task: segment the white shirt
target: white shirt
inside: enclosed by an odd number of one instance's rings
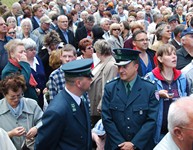
[[[79,106],[81,102],[81,101],[80,97],[76,95],[71,92],[65,87],[65,91],[66,90],[69,95],[70,93],[70,95],[75,101],[78,105]]]
[[[153,150],[181,150],[179,148],[173,140],[170,132],[168,132],[164,137],[157,145]]]

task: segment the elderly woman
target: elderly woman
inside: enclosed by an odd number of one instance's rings
[[[164,135],[166,135],[168,131],[167,126],[167,119],[168,109],[171,103],[180,97],[188,95],[187,94],[188,89],[187,86],[187,81],[185,75],[181,73],[181,71],[176,69],[177,59],[175,46],[168,44],[164,44],[158,48],[157,53],[157,58],[158,66],[145,76],[156,82],[157,88],[157,95],[159,95],[159,101],[160,101],[159,105],[159,109],[157,123],[157,127],[156,131],[155,142],[156,144],[162,139]]]
[[[26,54],[27,60],[30,65],[31,70],[32,74],[34,77],[37,83],[36,89],[37,87],[40,90],[38,94],[38,103],[41,108],[43,108],[43,91],[46,86],[46,84],[45,73],[43,64],[41,60],[36,54],[37,50],[36,52],[36,43],[30,38],[26,38],[28,39],[23,39],[22,41],[24,44],[24,46],[26,50]]]
[[[91,115],[92,125],[96,124],[96,123],[101,117],[100,110],[101,112],[101,104],[102,96],[104,92],[103,90],[105,85],[107,81],[112,79],[117,76],[117,67],[115,64],[116,61],[112,55],[111,47],[109,43],[104,40],[99,40],[95,42],[94,47],[95,48],[97,57],[100,59],[100,62],[93,68],[92,73],[94,76],[93,80],[92,81],[90,89],[88,93],[91,105]]]
[[[0,91],[4,96],[4,97],[0,102],[0,128],[3,128],[8,134],[13,143],[17,149],[17,150],[21,150],[21,147],[25,140],[32,142],[33,142],[34,138],[37,134],[37,130],[41,125],[41,118],[43,114],[43,113],[37,103],[37,102],[31,99],[23,97],[23,94],[27,87],[26,88],[26,83],[24,78],[23,75],[13,74],[10,75],[0,81]]]
[[[35,40],[35,42],[37,46],[36,45],[36,50],[39,51],[39,46],[40,42],[39,39],[35,34],[31,33],[33,29],[32,23],[30,19],[28,18],[26,18],[22,20],[20,25],[21,27],[21,32],[16,32],[16,38],[20,39],[29,38],[31,38],[34,42]]]
[[[165,23],[160,23],[160,24],[157,28],[156,32],[157,42],[156,40],[150,48],[151,49],[155,51],[157,51],[159,47],[163,45],[164,44],[170,43],[169,42],[169,41],[171,37],[171,29],[170,25],[169,25]]]
[[[124,44],[123,39],[120,35],[121,31],[120,26],[120,24],[116,23],[114,23],[110,25],[110,37],[107,41],[111,46],[111,48],[112,50],[118,48],[123,48]]]
[[[19,39],[14,39],[10,41],[5,45],[5,49],[7,50],[8,54],[8,56],[9,60],[7,64],[4,68],[2,72],[2,79],[4,79],[4,78],[12,73],[16,73],[19,72],[23,75],[24,75],[26,81],[27,89],[24,93],[24,96],[30,98],[37,100],[38,100],[38,98],[36,90],[37,83],[34,78],[31,72],[31,69],[26,56],[26,51],[23,42]]]
[[[9,16],[6,20],[7,26],[11,28],[11,27],[15,29],[14,30],[18,31],[16,32],[21,32],[21,29],[18,25],[17,27],[17,23],[16,20],[14,16]]]
[[[94,52],[92,44],[92,40],[88,38],[82,38],[84,39],[80,40],[78,47],[79,47],[79,52],[80,50],[81,54],[77,59],[81,59],[92,58],[93,52]]]
[[[46,34],[44,40],[44,46],[38,53],[38,55],[42,61],[45,71],[46,77],[46,81],[48,80],[49,76],[50,75],[52,71],[54,71],[49,65],[49,59],[50,55],[53,50],[56,50],[63,47],[63,43],[61,43],[61,40],[57,32],[53,30],[52,31]]]

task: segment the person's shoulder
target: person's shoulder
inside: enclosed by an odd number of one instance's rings
[[[182,47],[176,51],[177,56],[178,55],[182,55],[182,54],[184,50],[184,48]]]
[[[150,79],[146,76],[147,77],[140,77],[142,81],[146,83],[151,85],[155,85],[155,81],[154,81]]]
[[[112,79],[107,81],[106,84],[108,85],[113,84],[117,82],[119,82],[117,81],[121,78],[120,77],[116,77]]]
[[[51,77],[57,76],[58,74],[62,74],[64,72],[59,68],[61,67],[58,68],[51,73],[50,76]]]

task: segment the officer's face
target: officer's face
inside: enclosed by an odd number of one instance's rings
[[[84,92],[89,90],[92,79],[93,78],[87,77],[81,77],[79,83],[79,85],[78,85],[81,91]]]
[[[124,81],[130,82],[130,81],[134,79],[137,74],[138,66],[138,64],[135,64],[132,60],[132,62],[126,65],[122,66],[118,66],[118,71],[120,75],[120,78]]]

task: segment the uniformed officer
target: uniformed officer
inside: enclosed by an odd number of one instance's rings
[[[89,150],[92,148],[91,143],[92,142],[91,135],[91,128],[89,110],[88,106],[88,102],[85,97],[81,96],[89,89],[91,81],[92,74],[90,69],[92,64],[92,59],[82,59],[78,60],[72,61],[63,65],[62,68],[65,73],[65,89],[56,95],[53,100],[49,105],[46,111],[43,116],[42,121],[43,125],[39,128],[38,133],[36,140],[35,149],[38,150]]]
[[[102,118],[105,130],[106,130],[107,136],[105,147],[106,150],[113,150],[117,149],[126,150],[131,150],[135,149],[144,150],[152,150],[154,146],[153,140],[158,109],[158,101],[155,96],[156,86],[151,82],[143,78],[139,77],[137,72],[138,68],[138,58],[140,52],[135,50],[129,49],[114,49],[115,54],[114,55],[116,60],[120,77],[111,81],[106,84],[102,104]]]

